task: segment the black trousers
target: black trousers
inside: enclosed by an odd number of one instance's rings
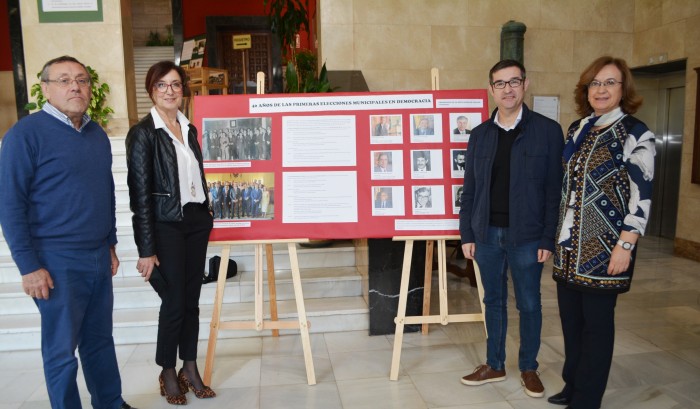
[[[572,399],[570,406],[573,409],[599,409],[605,391],[612,362],[615,334],[614,315],[617,298],[617,293],[607,294],[584,292],[568,288],[558,283],[557,288],[558,303],[565,345],[565,361],[562,374],[565,385],[563,393]]]
[[[204,272],[209,235],[213,225],[213,220],[205,205],[189,203],[183,207],[183,220],[179,222],[159,222],[155,224],[156,253],[160,262],[159,271],[165,284],[157,286],[153,285],[161,299],[161,303],[158,326],[157,345],[155,361],[160,367],[167,368],[175,368],[178,349],[180,359],[190,361],[196,359],[199,328],[199,300]]]

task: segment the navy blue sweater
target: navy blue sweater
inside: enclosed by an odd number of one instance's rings
[[[0,223],[14,260],[23,276],[42,267],[37,256],[37,252],[48,251],[97,249],[102,245],[116,245],[116,229],[114,183],[111,168],[112,163],[111,146],[107,135],[99,125],[91,121],[80,132],[43,111],[39,111],[18,121],[5,135],[0,150]]]

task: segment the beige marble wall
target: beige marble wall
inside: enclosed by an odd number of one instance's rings
[[[441,89],[484,88],[487,84],[487,71],[500,58],[500,34],[502,25],[511,19],[526,23],[525,46],[525,62],[531,82],[526,101],[531,101],[532,95],[560,95],[560,122],[565,126],[576,118],[571,95],[581,69],[597,57],[607,52],[631,60],[633,51],[635,16],[635,0],[598,0],[593,4],[576,0],[431,0],[425,1],[405,0],[319,0],[320,61],[325,61],[329,69],[361,69],[371,91],[387,91],[425,89],[430,87],[430,67],[440,68]]]
[[[13,71],[0,71],[0,89],[5,90],[4,92],[0,93],[0,139],[17,120],[16,102],[14,88]]]
[[[107,99],[107,105],[115,109],[107,129],[109,135],[125,135],[128,128],[127,100],[120,1],[103,1],[103,22],[74,23],[38,23],[38,3],[34,1],[22,1],[20,4],[21,20],[28,88],[35,82],[36,73],[40,71],[46,61],[62,55],[70,55],[96,70],[100,76],[100,80],[110,85],[111,91]]]
[[[700,67],[700,1],[646,0],[637,0],[635,10],[635,23],[633,65],[643,65],[649,63],[652,58],[658,63],[658,58],[662,55],[667,61],[687,59],[683,148],[679,197],[678,220],[676,228],[676,253],[688,257],[689,248],[700,249],[700,189],[700,185],[691,183],[691,174],[693,155],[697,83],[697,75],[694,68]],[[694,159],[700,162],[700,157]]]
[[[15,93],[12,91],[15,87],[15,82],[12,76],[12,71],[0,71],[0,89],[7,90],[4,92],[0,92],[0,139],[17,120],[17,111],[15,97]]]
[[[574,86],[582,69],[599,55],[610,54],[624,58],[634,67],[660,62],[658,57],[663,54],[665,61],[687,58],[686,108],[682,174],[677,236],[700,244],[700,185],[690,184],[695,106],[696,74],[692,68],[700,66],[700,1],[692,0],[431,0],[425,1],[405,0],[319,0],[320,61],[326,61],[329,70],[362,70],[371,91],[430,89],[430,67],[439,67],[441,89],[484,88],[487,84],[487,71],[500,57],[500,29],[510,19],[526,23],[524,58],[531,84],[525,100],[530,102],[533,95],[558,95],[560,99],[560,122],[564,128],[576,118],[572,95]]]

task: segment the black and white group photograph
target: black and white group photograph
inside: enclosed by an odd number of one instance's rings
[[[203,119],[202,142],[202,147],[204,160],[215,161],[260,160],[271,160],[272,137],[271,118],[267,117],[260,118],[241,118]]]

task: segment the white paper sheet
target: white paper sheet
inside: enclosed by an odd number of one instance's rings
[[[341,166],[356,166],[356,131],[355,116],[287,116],[283,117],[283,167],[318,167]]]
[[[357,196],[357,175],[355,171],[337,172],[283,172],[283,223],[349,223],[358,221]]]

